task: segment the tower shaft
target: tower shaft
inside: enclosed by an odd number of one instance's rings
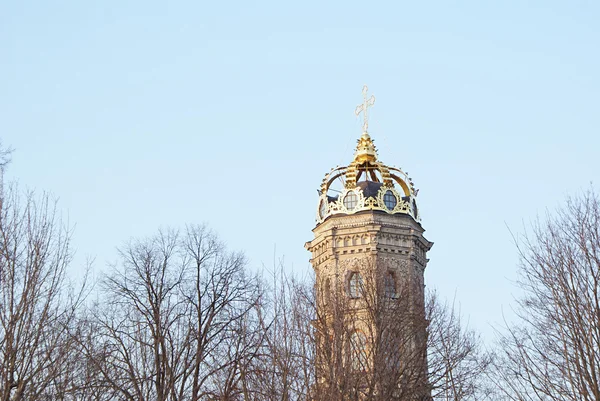
[[[424,271],[428,262],[427,255],[433,244],[424,237],[420,214],[416,201],[417,191],[408,175],[399,168],[387,166],[378,160],[377,151],[366,127],[367,109],[374,105],[374,96],[368,99],[366,85],[363,91],[364,103],[355,110],[364,113],[365,119],[364,131],[358,142],[353,161],[346,167],[337,167],[326,175],[321,185],[314,239],[305,245],[312,255],[311,262],[316,276],[316,318],[314,324],[317,335],[315,374],[316,380],[313,399],[326,401],[349,400],[431,400],[427,377],[427,326],[424,285]],[[337,181],[342,185],[334,189]]]

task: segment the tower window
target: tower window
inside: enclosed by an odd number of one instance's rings
[[[331,301],[331,283],[329,278],[327,278],[325,282],[324,294],[325,300],[325,304],[329,304]]]
[[[396,281],[393,273],[389,272],[388,272],[385,277],[385,296],[388,298],[395,298],[396,296]]]
[[[351,357],[352,369],[356,371],[366,371],[368,359],[367,354],[367,340],[366,336],[363,332],[359,331],[355,331],[350,338]]]
[[[397,199],[393,192],[389,190],[385,192],[383,200],[385,205],[388,210],[392,210],[396,207],[397,203]]]
[[[321,218],[324,218],[327,212],[328,204],[327,200],[322,198],[319,210],[319,214]]]
[[[358,198],[357,194],[353,191],[351,191],[347,193],[347,194],[344,198],[343,203],[346,209],[348,210],[352,210],[356,207],[358,202]]]
[[[363,284],[362,276],[358,273],[353,271],[350,275],[349,282],[349,293],[352,298],[359,298],[361,294],[362,290]]]

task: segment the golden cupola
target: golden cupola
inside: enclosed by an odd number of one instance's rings
[[[421,222],[416,201],[417,192],[410,178],[402,169],[386,165],[379,161],[376,148],[368,132],[368,108],[374,105],[375,96],[367,97],[368,87],[363,86],[363,103],[357,107],[355,113],[364,115],[363,133],[358,142],[353,161],[347,166],[333,168],[324,178],[319,191],[320,195],[317,214],[317,224],[324,222],[329,216],[354,214],[363,211],[379,211],[390,214],[408,214],[416,221]]]

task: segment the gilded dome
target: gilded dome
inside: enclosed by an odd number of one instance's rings
[[[319,191],[320,195],[317,212],[317,224],[323,223],[330,215],[350,215],[361,211],[372,210],[384,212],[390,214],[408,214],[418,223],[420,219],[416,201],[417,192],[410,177],[399,168],[388,166],[379,161],[376,148],[367,130],[368,126],[366,109],[374,104],[374,97],[367,99],[366,95],[367,87],[363,88],[364,103],[356,108],[356,114],[364,113],[365,119],[362,135],[358,141],[353,161],[347,166],[334,168],[324,177]]]

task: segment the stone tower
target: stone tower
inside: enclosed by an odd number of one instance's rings
[[[356,114],[364,113],[363,133],[359,140],[352,162],[347,166],[333,168],[322,181],[313,240],[305,245],[312,254],[311,263],[315,271],[316,279],[317,316],[314,322],[317,334],[315,399],[345,399],[426,400],[431,398],[426,376],[426,326],[424,299],[424,271],[428,260],[426,254],[434,244],[425,238],[416,199],[417,194],[412,181],[401,169],[386,165],[379,161],[376,149],[368,132],[368,108],[374,104],[374,97],[368,98],[366,85],[363,89],[364,102],[356,110]]]

